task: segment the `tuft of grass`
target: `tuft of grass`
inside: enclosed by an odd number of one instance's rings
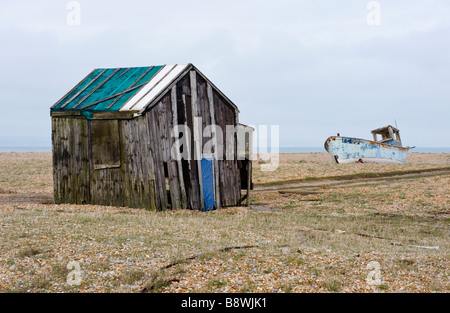
[[[254,287],[253,282],[249,281],[244,284],[244,285],[240,290],[241,293],[252,293],[254,289]]]
[[[110,268],[110,264],[106,262],[97,262],[99,263],[94,263],[91,268],[91,270],[96,271],[108,271]]]
[[[324,288],[329,291],[332,292],[338,292],[341,290],[342,286],[342,285],[341,281],[335,278],[331,278],[327,280],[326,280],[324,284]]]
[[[58,278],[63,279],[65,280],[70,272],[70,271],[66,266],[59,264],[56,265],[52,267],[51,274],[52,276]]]
[[[292,283],[285,283],[287,284],[283,284],[281,287],[281,290],[285,293],[291,293],[294,287]]]
[[[24,238],[31,237],[29,233],[25,231],[23,231],[19,233],[17,237],[20,238]]]
[[[145,273],[143,271],[139,270],[127,270],[127,271],[123,273],[119,276],[119,280],[122,284],[131,285],[143,278],[145,275]]]
[[[34,248],[30,246],[18,252],[17,256],[21,258],[26,257],[31,257],[38,254],[42,253],[42,251],[38,249]]]
[[[412,267],[415,263],[413,260],[407,259],[403,259],[396,261],[396,262],[400,268],[407,269]]]
[[[298,258],[298,256],[294,255],[289,255],[289,256],[285,258],[285,263],[290,264],[297,265],[295,266],[300,266],[304,264],[305,262],[306,261],[302,258]]]
[[[227,284],[226,281],[224,281],[220,279],[213,279],[208,282],[206,286],[208,290],[210,290],[216,288],[221,288],[225,286]]]
[[[14,260],[9,259],[9,260],[6,261],[6,266],[9,267],[10,267],[16,264]]]
[[[51,283],[49,279],[45,276],[38,276],[31,281],[30,286],[31,289],[47,289],[50,285]]]
[[[160,293],[163,289],[171,284],[171,281],[167,280],[164,270],[159,270],[153,274],[149,282],[146,283],[142,291],[144,293]]]
[[[246,255],[245,252],[241,251],[232,256],[232,259],[235,261],[237,261],[242,258]]]
[[[210,251],[203,253],[198,256],[198,259],[202,261],[206,261],[210,260],[216,256],[217,252],[213,251]]]
[[[381,290],[388,290],[389,288],[390,287],[386,284],[382,284],[377,287]]]

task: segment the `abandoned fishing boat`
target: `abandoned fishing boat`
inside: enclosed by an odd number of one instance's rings
[[[408,151],[414,147],[403,147],[398,129],[390,125],[370,131],[373,136],[373,141],[364,139],[346,137],[342,137],[338,134],[330,137],[326,140],[324,145],[325,149],[337,163],[406,163],[407,155]],[[378,136],[382,136],[379,140]]]

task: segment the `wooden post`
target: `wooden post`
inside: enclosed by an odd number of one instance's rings
[[[249,206],[250,202],[250,192],[251,188],[252,172],[252,161],[249,159],[247,163],[247,173],[248,177],[247,178],[247,191],[246,206]]]

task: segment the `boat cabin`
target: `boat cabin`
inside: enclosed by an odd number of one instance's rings
[[[399,131],[398,129],[390,125],[383,127],[371,131],[374,141],[378,143],[381,143],[395,146],[402,147],[402,144],[400,136]]]

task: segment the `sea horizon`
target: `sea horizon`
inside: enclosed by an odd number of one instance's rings
[[[35,145],[37,146],[25,145],[23,146],[19,145],[15,146],[11,145],[9,146],[0,146],[0,152],[51,152],[53,147],[44,145],[45,146]],[[326,153],[325,149],[322,147],[279,147],[279,153]],[[417,147],[410,150],[410,153],[450,153],[450,147]],[[266,150],[270,153],[271,149]]]

